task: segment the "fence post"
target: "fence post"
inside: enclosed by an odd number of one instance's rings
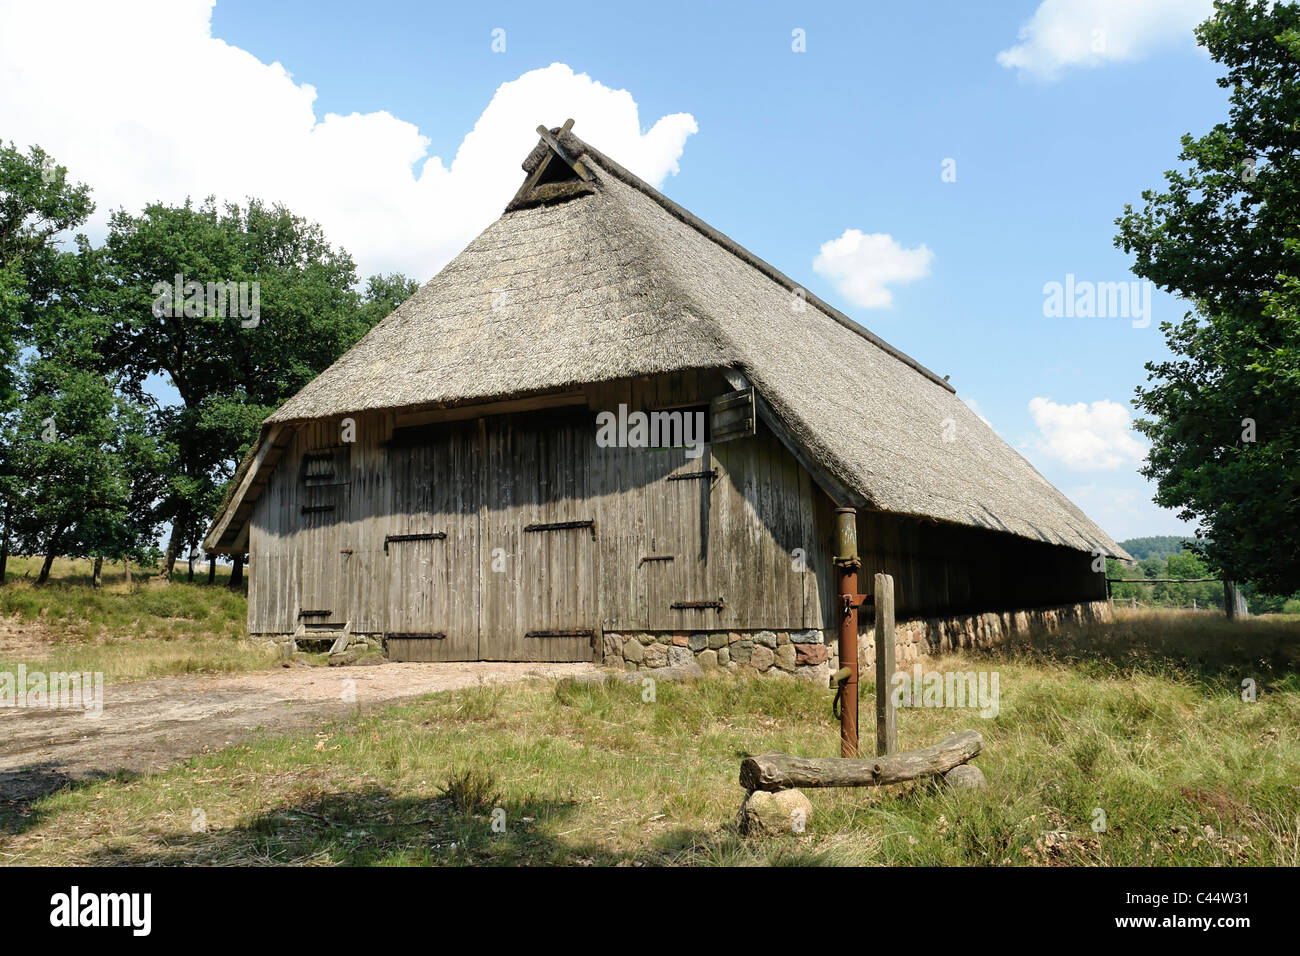
[[[896,714],[892,699],[893,678],[895,661],[895,632],[894,583],[891,574],[877,573],[874,579],[875,624],[876,736],[876,754],[880,756],[898,752]]]

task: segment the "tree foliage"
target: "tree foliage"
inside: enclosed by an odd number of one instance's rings
[[[112,317],[104,363],[120,373],[125,393],[143,402],[158,376],[174,387],[181,401],[158,409],[158,422],[173,456],[160,508],[173,530],[172,558],[179,544],[198,542],[239,461],[255,440],[262,420],[350,347],[368,329],[414,291],[414,284],[398,275],[372,278],[360,292],[352,257],[329,244],[320,228],[282,207],[251,200],[245,207],[208,200],[201,204],[150,205],[138,216],[119,211],[113,215],[102,257],[107,296],[104,313]]]
[[[155,553],[159,528],[171,525],[173,558],[179,545],[197,543],[237,463],[255,439],[262,420],[416,290],[402,275],[375,276],[360,290],[351,256],[329,244],[320,228],[283,208],[253,200],[247,204],[149,205],[138,216],[119,210],[111,216],[106,243],[96,249],[81,235],[68,250],[58,243],[93,212],[87,187],[73,184],[38,146],[24,153],[12,146],[0,149],[0,495],[0,574],[11,542],[26,553],[82,555],[147,560]]]
[[[1125,207],[1116,244],[1135,256],[1134,272],[1188,301],[1192,308],[1181,321],[1161,324],[1173,358],[1147,364],[1149,384],[1138,389],[1136,403],[1146,415],[1137,426],[1152,442],[1143,473],[1157,482],[1156,502],[1200,523],[1198,550],[1224,575],[1281,594],[1300,588],[1300,278],[1300,5],[1259,0],[1218,0],[1215,14],[1197,29],[1198,40],[1227,72],[1217,82],[1230,91],[1228,118],[1199,139],[1184,135],[1179,159],[1185,166],[1165,173],[1165,190],[1143,192],[1144,208]]]

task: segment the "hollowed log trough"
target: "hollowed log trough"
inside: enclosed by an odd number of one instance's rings
[[[772,792],[800,788],[883,786],[932,775],[942,774],[973,759],[982,749],[982,736],[978,731],[968,730],[952,735],[940,743],[915,750],[868,758],[801,758],[777,752],[747,757],[741,762],[740,783],[747,791],[762,790]]]

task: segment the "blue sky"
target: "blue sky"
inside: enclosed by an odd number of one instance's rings
[[[1128,317],[1056,318],[1044,316],[1044,285],[1054,281],[1132,282],[1128,258],[1113,246],[1114,218],[1174,164],[1180,135],[1202,133],[1226,114],[1226,95],[1213,83],[1218,71],[1190,38],[1206,0],[1006,0],[996,3],[661,4],[620,9],[531,4],[451,5],[373,0],[366,4],[228,1],[211,4],[188,0],[184,17],[143,2],[138,6],[154,84],[203,83],[190,95],[203,108],[169,120],[160,103],[104,126],[96,166],[110,153],[121,173],[98,180],[75,163],[87,137],[66,133],[85,106],[53,80],[40,93],[64,111],[53,119],[29,106],[34,73],[18,43],[0,44],[0,77],[27,88],[27,105],[0,95],[0,118],[8,137],[40,142],[95,187],[102,207],[214,190],[281,198],[321,219],[365,268],[400,267],[425,281],[468,236],[446,222],[470,222],[480,214],[425,189],[415,207],[414,180],[460,173],[458,194],[481,188],[470,163],[499,180],[506,196],[519,184],[520,143],[536,123],[559,124],[583,99],[520,93],[529,84],[563,92],[577,80],[517,83],[522,140],[509,136],[508,176],[489,162],[489,106],[501,86],[559,63],[608,91],[627,91],[641,134],[665,116],[662,140],[639,160],[668,195],[952,382],[1012,445],[1117,538],[1190,530],[1150,503],[1151,489],[1136,473],[1137,443],[1112,403],[1127,407],[1147,360],[1165,355],[1158,324],[1183,314],[1180,302],[1156,292],[1150,326],[1136,329]],[[280,174],[260,179],[253,163],[226,181],[216,172],[244,161],[235,155],[202,170],[163,141],[179,123],[193,143],[255,155],[260,122],[269,130],[303,123],[313,145]],[[896,261],[867,285],[892,300],[885,306],[854,290],[855,269],[877,267],[840,244],[817,271],[819,251],[851,229],[874,237]],[[609,94],[609,109],[576,116],[575,131],[622,161],[601,126],[628,104]],[[327,114],[353,118],[345,158],[325,167]],[[480,120],[484,136],[458,172],[451,160]],[[440,236],[419,259],[402,256],[422,227]],[[92,34],[117,27],[87,21],[63,11],[63,21]],[[343,220],[363,208],[384,213],[365,228]],[[121,68],[121,50],[100,65],[100,78]],[[20,15],[0,0],[0,22]],[[805,51],[793,50],[795,29],[804,31]],[[504,52],[492,49],[496,29],[504,30]],[[354,185],[374,180],[375,198]],[[435,155],[446,170],[423,171]]]

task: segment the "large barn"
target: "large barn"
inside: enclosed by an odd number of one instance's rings
[[[574,135],[569,125],[547,131],[523,163],[526,179],[504,213],[433,279],[266,420],[204,542],[208,553],[249,555],[249,633],[283,641],[348,633],[353,640],[382,641],[392,660],[602,661],[631,668],[687,663],[819,674],[835,662],[834,508],[856,507],[863,572],[887,571],[895,577],[901,660],[950,646],[996,639],[1004,631],[1104,613],[1105,584],[1096,557],[1127,554],[963,403],[947,381],[886,343]],[[870,660],[871,634],[859,643]]]

